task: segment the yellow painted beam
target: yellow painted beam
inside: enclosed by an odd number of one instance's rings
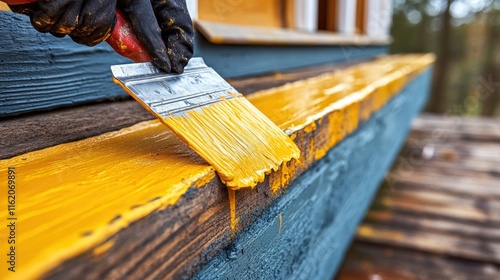
[[[12,274],[5,269],[0,269],[0,279],[29,279],[39,277],[67,259],[94,248],[96,253],[101,253],[111,246],[106,240],[121,229],[154,211],[173,205],[192,187],[201,187],[216,176],[215,171],[162,124],[155,120],[141,123],[128,128],[75,142],[64,144],[0,161],[0,171],[6,176],[9,167],[14,167],[16,174],[14,181],[16,186],[15,209],[12,217],[16,217],[16,249],[18,272]],[[269,178],[274,193],[286,186],[299,168],[306,168],[315,160],[321,159],[334,145],[357,128],[359,122],[368,118],[383,105],[413,77],[430,66],[434,60],[433,55],[406,55],[384,57],[340,71],[301,81],[250,95],[248,99],[282,129],[286,131],[302,149],[301,161],[281,166],[281,172],[272,173]],[[0,199],[0,220],[7,221],[8,199]],[[308,142],[305,148],[302,135],[314,132],[323,138]],[[329,125],[320,132],[316,131],[317,125],[328,119]],[[9,235],[8,228],[3,226],[0,235],[2,239]],[[7,246],[0,246],[0,255],[8,255]],[[231,226],[236,227],[236,213],[231,213],[235,223]],[[2,192],[2,198],[8,194],[5,188]]]
[[[7,4],[6,4],[2,2],[0,2],[0,11],[4,10],[5,11],[10,11],[10,9]]]

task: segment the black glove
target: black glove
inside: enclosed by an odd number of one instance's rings
[[[117,6],[121,9],[130,21],[138,39],[149,54],[155,64],[164,71],[182,73],[185,66],[193,54],[193,44],[194,32],[191,19],[188,13],[185,0],[74,0],[38,0],[37,3],[22,5],[10,5],[11,9],[15,12],[29,15],[33,26],[40,32],[49,32],[55,36],[62,37],[69,35],[75,42],[90,46],[96,45],[106,39],[113,29],[116,21],[116,14],[115,10]]]
[[[193,48],[194,32],[192,20],[188,12],[185,0],[151,0],[157,20],[160,24],[162,37],[168,49],[168,56],[171,62],[172,70],[178,73],[182,73],[184,68],[193,54]]]
[[[14,12],[21,12],[30,16],[32,25],[37,31],[45,33],[49,32],[55,36],[62,37],[69,35],[75,42],[89,46],[93,46],[101,42],[107,38],[113,29],[116,21],[116,0],[37,0],[37,8],[33,8],[33,4],[15,6],[11,6]],[[26,6],[32,7],[26,10]]]

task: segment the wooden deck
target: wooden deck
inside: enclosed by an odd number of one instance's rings
[[[428,115],[423,115],[414,122],[413,129],[403,150],[380,190],[363,223],[358,229],[357,235],[337,276],[338,280],[355,279],[498,279],[500,272],[500,120],[485,119],[446,118]]]

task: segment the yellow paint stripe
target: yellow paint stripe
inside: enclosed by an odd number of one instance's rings
[[[4,267],[0,271],[0,278],[11,279],[37,278],[66,259],[101,245],[111,236],[131,223],[159,209],[175,204],[190,187],[201,187],[215,177],[215,171],[163,125],[156,121],[149,121],[118,131],[29,153],[0,162],[0,174],[5,174],[9,166],[16,167],[17,203],[16,207],[17,239],[18,273],[9,273]],[[408,80],[428,67],[435,58],[429,55],[406,55],[385,57],[341,71],[302,81],[254,94],[248,98],[253,104],[281,128],[293,134],[306,127],[314,134],[316,127],[311,123],[320,121],[327,115],[330,121],[329,132],[332,136],[322,142],[311,143],[311,157],[319,159],[334,145],[357,127],[359,118],[367,118],[384,104],[405,85]],[[0,205],[0,220],[6,221],[7,210],[6,189],[3,190]],[[287,184],[291,176],[284,175],[276,179],[277,189]],[[290,173],[294,173],[299,163],[286,165]],[[0,233],[1,241],[8,235],[7,228],[3,226]],[[7,256],[7,246],[0,246],[0,255]]]

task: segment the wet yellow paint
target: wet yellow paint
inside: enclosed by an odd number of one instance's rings
[[[107,251],[114,245],[114,240],[110,240],[99,246],[94,249],[93,249],[92,253],[94,256],[98,256]]]
[[[236,214],[236,197],[235,190],[228,188],[228,196],[230,211],[230,226],[232,234],[234,235],[237,229],[238,222]]]
[[[234,190],[246,187],[253,187],[264,180],[266,174],[269,174],[272,170],[276,171],[281,164],[300,157],[300,152],[295,143],[279,128],[242,96],[210,105],[199,110],[188,111],[186,115],[167,118],[163,120],[167,125],[189,144],[189,146],[214,167],[223,182],[230,188]]]
[[[16,183],[18,192],[16,209],[17,223],[17,261],[20,269],[15,273],[9,274],[4,263],[0,272],[0,279],[17,279],[32,278],[57,265],[63,260],[84,251],[89,250],[124,227],[156,210],[172,205],[191,187],[202,186],[215,177],[214,169],[162,124],[156,121],[149,121],[111,133],[30,153],[7,160],[0,161],[0,173],[4,174],[9,166],[16,167],[17,173]],[[6,221],[7,206],[6,199],[0,199],[0,219]],[[0,236],[7,237],[6,226],[0,227]],[[6,246],[0,246],[0,254],[6,256]]]
[[[80,141],[64,144],[0,161],[0,173],[4,173],[10,165],[17,168],[17,195],[16,215],[21,218],[17,221],[18,262],[23,267],[15,273],[8,274],[6,269],[0,269],[0,279],[33,279],[52,269],[66,259],[90,250],[100,251],[99,245],[120,230],[152,212],[175,204],[190,187],[201,187],[215,178],[215,170],[173,133],[158,121],[149,121],[115,132],[108,133]],[[365,119],[382,106],[410,79],[427,68],[434,60],[434,56],[409,55],[383,57],[373,62],[361,64],[344,70],[301,81],[251,95],[248,100],[283,130],[288,130],[295,142],[300,143],[305,133],[304,128],[321,119],[328,124],[327,139],[312,142],[308,155],[303,148],[301,159],[282,164],[281,172],[272,172],[268,181],[275,192],[288,185],[297,170],[305,168],[325,155],[327,151],[358,127],[360,118]],[[237,231],[236,201],[234,191],[229,190],[231,229]],[[0,227],[0,236],[7,236],[7,227]],[[0,199],[0,209],[7,209],[6,200]],[[6,220],[7,211],[0,211],[0,220]],[[6,256],[6,246],[0,246],[0,255]],[[317,127],[308,134],[317,135],[322,128]]]
[[[356,130],[361,120],[365,120],[389,101],[392,96],[401,91],[408,81],[429,67],[436,58],[432,55],[397,55],[382,57],[372,62],[363,63],[343,70],[288,84],[280,87],[262,91],[250,96],[249,100],[281,128],[292,132],[301,131],[312,134],[307,146],[301,146],[302,151],[300,165],[306,167],[325,156],[330,149],[348,135]],[[279,193],[280,189],[285,187],[297,168],[290,171],[285,167],[280,170],[281,176],[270,176],[271,193]],[[318,134],[316,122],[325,121],[326,118],[328,122],[327,140],[324,134]],[[280,110],[273,110],[274,107],[280,107]],[[285,177],[290,179],[283,181]]]

